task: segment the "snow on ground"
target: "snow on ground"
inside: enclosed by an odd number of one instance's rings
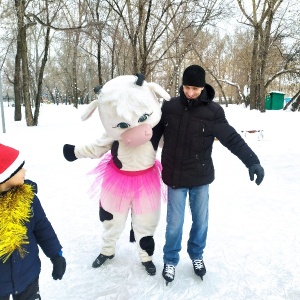
[[[300,163],[299,134],[300,116],[298,112],[268,111],[264,114],[234,105],[224,108],[229,121],[238,131],[247,130],[263,130],[264,139],[258,140],[258,133],[247,133],[245,139],[259,157],[266,174],[265,179],[259,187],[249,180],[248,171],[241,162],[217,141],[214,145],[213,156],[216,172],[216,179],[210,187],[210,214],[208,238],[204,256],[207,272],[203,281],[195,275],[186,251],[186,244],[191,223],[190,210],[186,209],[185,227],[180,262],[176,269],[175,281],[167,286],[161,275],[163,265],[162,261],[165,229],[166,203],[162,204],[161,219],[155,236],[156,250],[153,258],[157,268],[157,274],[152,277],[147,274],[139,261],[135,244],[129,243],[130,217],[125,230],[118,241],[116,256],[98,269],[92,269],[91,264],[100,252],[102,226],[98,217],[98,203],[88,198],[87,192],[89,183],[86,173],[96,165],[97,160],[83,159],[70,163],[65,160],[62,154],[62,148],[65,143],[75,144],[93,141],[103,130],[97,115],[84,122],[79,119],[84,107],[75,108],[71,106],[42,105],[38,127],[27,127],[25,121],[13,122],[13,107],[5,107],[5,115],[6,133],[0,133],[0,142],[23,150],[26,160],[27,178],[37,181],[39,188],[38,195],[46,212],[60,239],[67,262],[67,271],[62,281],[54,281],[51,276],[52,268],[50,260],[41,252],[42,268],[40,279],[40,288],[42,299],[51,300],[93,300],[104,299],[133,300],[164,299],[172,300],[187,299],[240,300],[245,299],[258,300],[265,299],[272,300],[283,299],[296,300],[300,299],[300,218],[299,184],[300,172]]]

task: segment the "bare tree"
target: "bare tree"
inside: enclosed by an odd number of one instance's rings
[[[158,42],[164,35],[171,21],[175,16],[171,16],[167,13],[173,5],[175,8],[175,2],[168,0],[163,2],[161,1],[153,2],[155,1],[130,1],[126,0],[124,1],[108,0],[106,1],[111,8],[119,17],[122,23],[122,25],[126,33],[126,38],[129,40],[132,59],[131,70],[132,73],[141,72],[147,76],[149,74],[148,61],[150,55]],[[176,4],[176,10],[179,10],[183,1],[179,1]]]
[[[208,41],[205,37],[205,32],[202,32],[206,26],[211,26],[221,18],[225,18],[227,16],[229,7],[225,1],[216,1],[218,0],[210,1],[204,0],[200,1],[192,1],[181,3],[184,8],[182,14],[173,13],[176,17],[172,23],[172,30],[174,30],[174,35],[172,45],[174,46],[173,55],[169,55],[173,58],[173,69],[169,77],[168,85],[168,89],[177,92],[179,87],[179,79],[180,69],[184,69],[184,61],[190,61],[195,53],[199,60],[200,59],[199,55],[200,51],[195,51],[195,49],[203,49]],[[192,51],[194,51],[189,59],[185,56]],[[201,54],[201,60],[204,61],[204,56]]]
[[[280,28],[283,15],[279,21],[274,25],[278,26],[273,30],[274,20],[275,16],[283,2],[283,0],[276,0],[268,1],[270,0],[258,1],[252,0],[252,5],[249,13],[246,7],[246,2],[242,0],[236,0],[242,13],[246,18],[247,24],[251,26],[253,30],[253,40],[251,64],[250,83],[250,109],[258,109],[261,111],[265,111],[265,104],[266,84],[265,86],[266,69],[268,61],[268,56],[272,45],[280,36],[281,32]]]
[[[43,84],[43,80],[46,63],[48,59],[48,56],[50,44],[50,26],[46,26],[45,30],[44,39],[43,53],[41,63],[39,67],[38,68],[38,64],[36,61],[37,71],[36,69],[37,77],[37,91],[35,94],[34,106],[35,108],[34,112],[34,116],[32,125],[36,126],[38,125],[38,121],[41,101],[42,95]],[[50,17],[49,5],[48,0],[44,1],[44,10],[46,22],[47,25],[50,25],[53,20],[55,19],[60,8],[59,4],[55,9],[52,10],[52,16]],[[27,123],[27,125],[31,125],[29,124]]]
[[[36,23],[30,21],[26,22],[25,17],[25,11],[28,4],[25,0],[15,0],[15,8],[17,16],[18,26],[17,48],[16,61],[16,66],[15,73],[20,72],[21,76],[15,75],[15,84],[16,98],[17,100],[16,105],[19,106],[19,111],[21,111],[20,107],[21,103],[19,96],[23,95],[24,102],[25,108],[25,112],[26,122],[29,127],[34,125],[32,110],[31,111],[30,87],[29,89],[30,83],[29,66],[28,59],[27,36],[27,31],[29,27],[35,25]]]
[[[60,8],[60,1],[56,7],[52,7],[52,17],[50,17],[49,0],[44,0],[41,6],[36,6],[34,2],[25,0],[19,1],[15,0],[15,7],[18,23],[17,50],[15,62],[15,74],[14,83],[16,107],[15,114],[15,119],[20,119],[21,95],[23,98],[25,109],[25,114],[27,126],[36,126],[38,123],[39,112],[42,90],[44,72],[48,56],[50,40],[50,25]],[[41,24],[41,18],[31,12],[34,11],[40,15],[45,17],[45,21],[42,23],[46,26],[46,30],[39,40],[39,46],[42,39],[44,40],[43,52],[39,68],[38,65],[39,61],[35,61],[36,66],[35,71],[36,72],[34,77],[31,76],[29,71],[30,63],[29,57],[27,32],[31,26],[35,26],[39,23],[36,22],[37,19]],[[36,89],[31,96],[30,89],[30,82],[36,77],[37,79]],[[34,101],[30,101],[33,95],[35,95]],[[34,107],[34,115],[32,112],[32,107]],[[36,60],[40,57],[37,54]]]
[[[101,86],[103,84],[102,65],[102,51],[104,40],[105,42],[104,35],[105,35],[104,31],[109,18],[111,13],[111,7],[106,8],[101,0],[96,1],[87,1],[87,5],[92,19],[95,26],[89,28],[90,30],[86,32],[91,40],[96,44],[97,54],[96,52],[97,68],[98,82]],[[85,49],[86,52],[91,56],[93,56],[92,49],[89,50]],[[115,33],[118,28],[118,24],[114,24],[115,26]],[[114,59],[112,56],[112,62]],[[114,51],[111,52],[114,54]],[[113,66],[112,69],[113,71]]]

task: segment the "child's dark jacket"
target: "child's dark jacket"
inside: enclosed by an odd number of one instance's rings
[[[19,253],[16,249],[4,264],[2,260],[0,260],[0,296],[19,293],[26,289],[33,281],[39,277],[41,267],[41,263],[38,254],[39,252],[38,245],[41,247],[46,256],[50,258],[56,255],[61,251],[62,247],[51,224],[47,218],[39,200],[35,193],[31,207],[33,214],[29,222],[25,223],[27,230],[27,235],[29,244],[23,246],[27,252],[24,258],[21,258]],[[25,183],[33,186],[36,194],[37,191],[37,185],[27,179]]]

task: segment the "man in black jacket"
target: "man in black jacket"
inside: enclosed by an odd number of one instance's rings
[[[195,273],[203,279],[206,269],[203,260],[203,253],[206,243],[208,224],[208,211],[209,185],[214,179],[214,168],[211,154],[214,140],[216,138],[243,162],[249,170],[250,180],[254,180],[255,174],[257,186],[263,181],[264,171],[258,158],[233,127],[229,125],[222,107],[213,101],[215,93],[214,88],[205,82],[205,72],[203,68],[197,65],[192,65],[184,70],[180,92],[180,96],[172,98],[162,106],[162,119],[155,129],[155,133],[159,139],[163,133],[164,141],[161,158],[162,166],[162,179],[168,187],[168,197],[167,216],[166,239],[164,247],[164,268],[162,274],[167,283],[173,281],[175,276],[175,268],[179,261],[179,253],[181,249],[182,233],[186,199],[188,194],[193,223],[189,237],[187,250],[192,262]]]

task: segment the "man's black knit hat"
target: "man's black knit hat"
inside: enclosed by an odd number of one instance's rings
[[[205,71],[201,66],[197,65],[191,65],[184,70],[182,80],[182,85],[185,85],[199,87],[204,87],[206,83],[205,80]]]

